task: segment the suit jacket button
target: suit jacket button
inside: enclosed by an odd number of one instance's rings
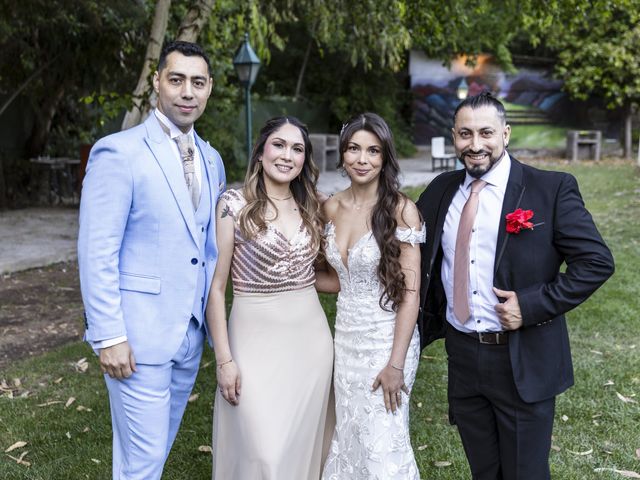
[[[199,262],[198,261],[197,258],[192,258],[191,261],[192,264],[195,265]]]

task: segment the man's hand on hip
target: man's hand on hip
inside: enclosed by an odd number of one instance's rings
[[[136,370],[136,365],[134,355],[127,341],[115,345],[101,349],[99,355],[99,361],[102,372],[107,374],[112,378],[122,379],[130,377]]]
[[[504,302],[496,304],[494,308],[499,318],[502,327],[507,331],[516,330],[523,325],[522,316],[518,300],[517,295],[514,291],[505,291],[493,287],[493,290],[496,296],[504,300]]]

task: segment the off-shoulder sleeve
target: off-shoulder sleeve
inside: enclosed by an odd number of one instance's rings
[[[406,243],[410,243],[412,246],[419,243],[425,243],[426,239],[426,227],[424,222],[418,230],[412,227],[408,228],[402,228],[398,227],[395,232],[396,238],[402,242]]]

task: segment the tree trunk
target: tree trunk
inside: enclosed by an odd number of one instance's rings
[[[157,62],[161,52],[163,41],[167,28],[169,13],[171,4],[171,0],[156,0],[154,16],[149,41],[147,45],[143,67],[133,94],[133,108],[127,112],[123,120],[121,128],[123,130],[130,128],[138,124],[142,121],[144,113],[148,111],[148,105],[147,101],[151,83],[152,68]]]
[[[313,38],[310,38],[305,53],[302,65],[300,69],[296,86],[294,97],[297,101],[299,99],[301,91],[304,76],[306,68],[310,54],[313,42]]]
[[[4,112],[18,96],[29,84],[33,80],[43,71],[56,60],[59,55],[58,54],[42,65],[33,72],[13,93],[4,103],[0,109],[0,117]]]
[[[7,207],[6,184],[4,174],[2,158],[0,158],[0,211],[5,210]]]
[[[181,23],[178,29],[177,40],[192,42],[196,42],[200,33],[210,18],[211,12],[215,3],[215,0],[196,0],[188,11]]]
[[[630,103],[626,108],[625,117],[625,122],[624,145],[624,156],[625,160],[631,160],[632,158],[632,107]]]
[[[35,121],[31,131],[30,137],[27,141],[27,158],[32,158],[42,154],[47,143],[53,119],[57,111],[58,106],[64,95],[65,91],[64,82],[59,82],[57,88],[53,89],[50,94],[46,99],[40,110],[36,112]]]

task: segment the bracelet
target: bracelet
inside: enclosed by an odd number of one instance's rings
[[[404,369],[400,367],[398,367],[390,363],[389,362],[389,367],[390,365],[393,369],[403,372]]]
[[[217,367],[219,369],[225,365],[230,363],[233,362],[233,358],[230,359],[224,362],[218,364]]]

